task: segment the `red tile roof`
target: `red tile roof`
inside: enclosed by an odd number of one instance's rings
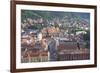
[[[28,53],[30,57],[39,57],[40,55],[43,56],[48,56],[48,52],[46,51],[29,51],[27,52],[23,54],[22,53],[23,58],[24,58],[28,57]]]

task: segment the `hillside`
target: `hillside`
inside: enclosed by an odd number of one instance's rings
[[[89,24],[90,16],[89,18],[89,13],[85,13],[73,12],[64,12],[50,11],[46,11],[32,10],[22,10],[21,13],[21,19],[23,23],[23,19],[24,20],[28,18],[36,19],[39,18],[43,18],[45,20],[52,20],[53,18],[57,18],[62,19],[66,16],[68,16],[69,19],[77,20],[82,21],[83,20],[88,22]]]

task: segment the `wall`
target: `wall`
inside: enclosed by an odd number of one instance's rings
[[[10,0],[1,0],[0,3],[0,73],[10,73],[9,68],[10,70]],[[100,32],[99,34],[100,28],[99,30],[100,24],[99,26],[100,22],[100,19],[99,21],[100,17],[100,0],[32,0],[35,1],[51,2],[62,3],[67,3],[82,4],[93,5],[97,5],[98,7],[98,15],[97,13],[98,19],[98,23],[97,21],[98,25],[98,51],[97,49],[98,53],[98,66],[97,68],[93,68],[77,69],[62,70],[48,71],[34,72],[35,73],[56,73],[54,72],[59,73],[74,73],[72,72],[77,73],[99,73],[100,71],[100,63],[99,65],[100,61],[100,56],[99,58],[100,52],[99,54],[100,48],[99,44],[100,42]],[[33,73],[32,71],[31,73]]]

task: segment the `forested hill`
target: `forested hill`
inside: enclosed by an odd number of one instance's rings
[[[89,23],[90,18],[90,14],[89,13],[85,13],[73,12],[64,12],[58,11],[60,12],[56,11],[46,11],[32,10],[21,10],[21,19],[23,23],[23,19],[24,20],[28,18],[37,19],[38,18],[42,18],[46,20],[52,20],[53,18],[57,18],[62,19],[66,16],[70,19],[75,20],[79,20],[80,21],[84,20],[88,22]]]

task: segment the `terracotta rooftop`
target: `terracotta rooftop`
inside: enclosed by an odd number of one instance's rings
[[[21,55],[25,58],[28,57],[28,53],[30,57],[39,57],[40,55],[43,56],[48,56],[48,52],[46,51],[29,51]]]

